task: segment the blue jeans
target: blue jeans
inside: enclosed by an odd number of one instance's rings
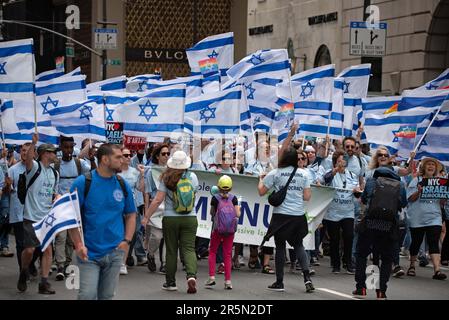
[[[118,283],[120,268],[123,262],[124,255],[124,251],[119,249],[114,249],[112,252],[103,257],[98,260],[93,260],[83,261],[77,257],[78,265],[80,272],[80,289],[78,295],[78,300],[111,300],[114,296],[116,287]]]
[[[143,232],[144,228],[142,228],[141,223],[141,217],[140,213],[137,213],[136,218],[136,230],[132,240],[132,243],[128,252],[128,257],[132,257],[133,250],[139,262],[140,261],[144,260],[146,256],[146,252],[143,245],[143,239],[144,237]],[[139,210],[140,212],[140,208],[139,206]]]

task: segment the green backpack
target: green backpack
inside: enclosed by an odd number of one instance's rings
[[[174,198],[173,197],[174,209],[176,213],[183,214],[188,214],[193,210],[195,201],[195,195],[194,188],[189,178],[185,172],[178,182],[176,186],[176,190],[173,194]]]

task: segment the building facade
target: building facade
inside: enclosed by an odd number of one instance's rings
[[[417,87],[434,78],[449,66],[449,0],[444,0],[248,0],[248,18],[247,53],[260,49],[273,48],[288,48],[295,72],[330,63],[336,63],[337,72],[348,66],[363,63],[373,63],[370,91],[386,94],[398,93],[405,89]],[[366,8],[371,5],[379,7],[380,21],[387,23],[386,55],[380,58],[350,56],[350,21],[367,21]]]
[[[235,35],[235,59],[240,59],[246,54],[247,0],[125,0],[20,0],[0,0],[3,4],[3,14],[5,19],[26,22],[53,30],[68,36],[94,49],[98,55],[77,44],[66,44],[71,41],[57,35],[34,28],[13,24],[5,24],[1,32],[5,41],[31,37],[35,40],[37,73],[55,68],[55,57],[66,55],[66,46],[74,46],[74,57],[66,56],[66,72],[79,66],[90,82],[125,74],[129,76],[152,73],[156,70],[161,72],[164,79],[171,79],[177,76],[188,76],[190,71],[185,53],[185,50],[207,36],[232,31]],[[106,55],[102,57],[103,51],[95,48],[95,32],[97,28],[117,28],[117,47],[106,51]],[[79,7],[80,28],[68,30],[65,25],[66,18],[70,15],[65,11],[70,4]],[[101,64],[106,61],[105,71]]]

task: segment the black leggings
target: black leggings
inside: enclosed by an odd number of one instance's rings
[[[444,261],[448,261],[449,259],[449,220],[447,220],[445,219],[446,232],[445,237],[443,241],[441,253],[441,260]]]
[[[410,228],[411,236],[412,241],[410,247],[410,256],[414,256],[418,255],[419,249],[421,245],[425,234],[430,254],[439,254],[440,252],[439,245],[439,241],[442,229],[442,226],[426,226],[428,227]]]

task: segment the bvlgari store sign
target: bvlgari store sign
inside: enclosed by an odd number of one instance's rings
[[[186,54],[184,49],[175,49],[153,48],[126,48],[126,61],[145,61],[150,62],[179,63],[183,63],[187,62]]]

